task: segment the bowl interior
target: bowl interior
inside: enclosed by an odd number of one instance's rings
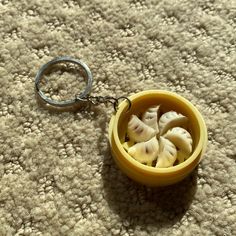
[[[192,104],[185,99],[175,94],[168,92],[149,92],[151,93],[146,93],[138,95],[134,95],[131,99],[132,105],[131,109],[127,113],[126,108],[122,109],[118,121],[118,136],[121,144],[125,142],[125,138],[127,130],[127,125],[130,118],[132,114],[139,116],[148,108],[155,105],[161,105],[161,109],[162,113],[172,110],[182,114],[188,118],[188,124],[184,127],[191,133],[193,141],[193,153],[198,145],[200,140],[200,133],[201,131],[198,118],[197,117],[196,110]]]

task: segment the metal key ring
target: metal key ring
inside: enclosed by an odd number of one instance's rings
[[[93,81],[92,74],[88,66],[84,63],[80,61],[79,60],[64,56],[65,57],[59,57],[52,60],[42,66],[39,70],[35,78],[35,88],[38,94],[43,101],[51,105],[58,107],[65,107],[74,105],[76,103],[81,102],[84,98],[88,96],[91,90]],[[62,62],[69,62],[77,65],[81,68],[82,68],[85,73],[85,78],[87,82],[85,89],[78,95],[74,99],[61,101],[57,101],[47,97],[40,89],[39,85],[44,74],[46,70],[47,70],[52,66]]]

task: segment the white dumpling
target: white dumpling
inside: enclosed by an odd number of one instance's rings
[[[174,127],[183,125],[184,124],[188,121],[188,118],[174,111],[170,111],[165,113],[160,117],[159,124],[159,126],[161,135],[165,133],[170,129]]]
[[[152,128],[147,125],[139,119],[136,115],[132,115],[130,120],[128,123],[127,134],[130,140],[137,142],[142,142],[146,141],[150,139],[156,135],[156,131]]]
[[[129,141],[123,143],[122,145],[124,149],[128,152],[128,149],[135,144],[134,141],[129,140]]]
[[[168,131],[164,136],[164,137],[168,139],[179,149],[187,154],[190,154],[192,151],[192,142],[193,144],[192,138],[189,132],[186,130],[180,127],[175,127]]]
[[[158,122],[160,109],[160,105],[157,106],[154,106],[149,108],[143,113],[142,120],[145,124],[151,127],[155,130],[156,130],[157,135],[159,132]]]
[[[163,137],[160,137],[159,152],[157,160],[156,167],[161,168],[169,167],[173,166],[175,161],[176,161],[177,157],[177,150],[173,143],[171,142],[167,139]]]
[[[128,153],[135,159],[141,163],[146,163],[151,166],[153,161],[156,160],[158,153],[159,149],[159,145],[158,141],[156,137],[154,137],[148,141],[144,142],[141,142],[134,145],[128,149]]]
[[[178,164],[179,164],[183,162],[187,159],[188,159],[189,155],[184,152],[180,150],[177,151],[177,156]]]

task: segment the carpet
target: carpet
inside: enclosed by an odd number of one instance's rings
[[[236,122],[236,2],[232,0],[119,0],[60,0],[56,1],[42,0],[0,0],[0,7],[0,163],[0,236],[23,235],[82,235],[119,235],[123,236],[170,235],[236,235]],[[137,92],[149,89],[162,89],[176,92],[191,101],[201,112],[207,124],[209,135],[208,147],[203,160],[192,174],[180,183],[164,188],[156,189],[139,185],[121,173],[113,161],[107,139],[108,122],[113,111],[112,105],[102,105],[77,111],[63,112],[50,111],[41,106],[35,98],[34,79],[39,67],[53,58],[65,55],[80,59],[90,67],[94,78],[92,95],[128,96]],[[57,70],[45,76],[48,82],[43,86],[48,95],[56,99],[63,99],[79,93],[84,84],[73,68],[67,71]]]

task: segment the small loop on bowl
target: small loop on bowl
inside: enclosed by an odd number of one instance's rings
[[[75,59],[65,56],[61,57],[57,57],[43,65],[39,70],[35,78],[35,87],[36,91],[42,100],[47,103],[53,106],[60,107],[64,107],[71,106],[77,103],[82,101],[84,97],[88,96],[91,90],[93,80],[91,71],[90,70],[88,66],[84,63],[76,59]],[[39,85],[46,70],[50,68],[54,65],[63,62],[67,62],[72,63],[77,65],[84,70],[85,74],[85,78],[87,82],[85,89],[78,95],[74,99],[61,101],[54,100],[48,97],[40,90],[40,86]]]
[[[128,97],[124,96],[119,96],[121,97],[117,98],[118,103],[119,101],[119,100],[123,99],[127,101],[128,103],[128,107],[126,112],[127,112],[131,109],[132,103],[130,99]],[[118,110],[116,109],[115,109],[116,111]],[[116,108],[117,108],[117,107],[116,106]]]

